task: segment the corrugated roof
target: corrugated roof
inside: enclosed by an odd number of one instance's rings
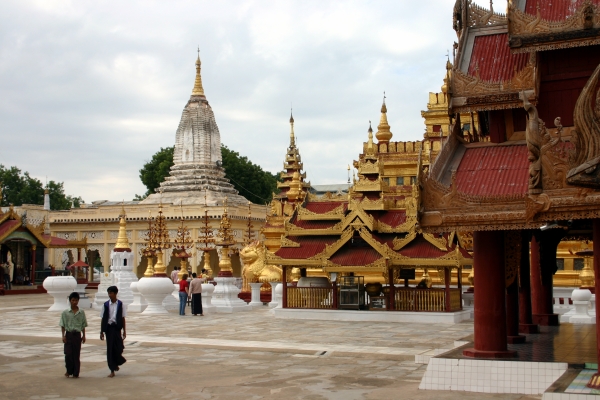
[[[69,241],[68,240],[53,236],[47,235],[42,235],[42,237],[46,240],[51,239],[50,244],[50,246],[62,246],[67,245]]]
[[[529,165],[527,147],[523,145],[515,145],[511,146],[496,146],[473,148],[467,148],[456,173],[456,183],[458,191],[468,194],[481,196],[526,194],[528,190]]]
[[[291,236],[287,238],[301,245],[299,247],[281,248],[274,253],[278,256],[287,259],[305,259],[313,256],[324,250],[326,245],[330,245],[340,238],[337,236],[297,236],[293,237]]]
[[[308,229],[327,229],[332,227],[339,222],[335,220],[331,221],[327,220],[328,221],[322,221],[302,220],[296,220],[291,223],[299,228]]]
[[[392,211],[388,211],[383,213],[379,215],[373,215],[374,218],[392,227],[395,227],[402,224],[406,221],[406,210],[394,210]]]
[[[344,203],[344,213],[347,209],[347,202],[308,202],[304,207],[308,210],[315,213],[319,214],[323,214],[331,211],[337,208]]]
[[[397,252],[404,256],[414,258],[438,258],[448,254],[452,250],[444,251],[440,250],[425,239],[421,235],[417,235],[417,237]]]
[[[0,237],[4,235],[7,231],[8,232],[14,228],[15,226],[20,224],[20,222],[16,220],[8,220],[6,221],[0,225]]]
[[[376,250],[371,247],[362,246],[355,246],[350,242],[348,242],[333,255],[330,259],[330,261],[336,264],[346,266],[362,266],[373,263],[383,257]]]
[[[527,0],[525,8],[526,13],[536,16],[537,14],[538,5],[539,5],[541,18],[548,21],[561,21],[574,14],[577,9],[586,1],[584,0]],[[591,0],[591,4],[600,5],[600,0]]]
[[[475,37],[470,61],[468,70],[468,74],[472,76],[479,74],[480,79],[487,82],[498,82],[510,80],[515,74],[526,66],[529,57],[529,53],[515,54],[511,54],[508,42],[508,33],[480,36]]]

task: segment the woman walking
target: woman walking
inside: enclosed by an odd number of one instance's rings
[[[180,304],[179,315],[185,315],[185,310],[187,302],[188,294],[188,290],[189,284],[187,280],[188,276],[187,274],[184,274],[182,278],[178,283],[179,283],[179,294]]]

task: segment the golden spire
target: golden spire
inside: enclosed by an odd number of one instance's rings
[[[117,249],[126,250],[130,250],[130,246],[128,240],[126,229],[126,215],[123,204],[122,209],[120,217],[119,230],[117,241],[114,249],[117,250]]]
[[[390,130],[390,127],[387,120],[387,108],[385,102],[385,91],[384,93],[383,103],[381,109],[381,115],[380,122],[378,126],[378,130],[375,136],[379,142],[387,142],[391,139],[393,135]]]
[[[201,63],[199,55],[199,47],[198,49],[198,57],[196,63],[195,62],[196,68],[196,74],[194,86],[192,93],[192,96],[205,96],[201,78]]]
[[[291,110],[290,123],[291,127],[290,138],[290,147],[291,147],[295,146],[295,142],[294,125],[294,120],[292,111]]]

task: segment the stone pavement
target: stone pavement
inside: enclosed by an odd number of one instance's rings
[[[180,316],[175,313],[163,316],[144,316],[132,313],[127,317],[126,363],[113,379],[107,378],[104,343],[99,340],[99,316],[95,311],[86,310],[89,326],[87,332],[88,341],[83,347],[80,379],[64,378],[64,360],[58,324],[59,314],[45,311],[53,302],[47,294],[0,296],[0,398],[15,399],[114,399],[123,398],[146,399],[341,399],[538,399],[542,396],[534,396],[432,391],[419,391],[418,386],[427,366],[414,363],[414,356],[440,347],[451,347],[453,341],[473,333],[472,322],[453,325],[434,324],[360,323],[352,322],[275,320],[268,309],[236,314],[213,314],[202,317]]]

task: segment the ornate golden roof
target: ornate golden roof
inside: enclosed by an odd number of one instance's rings
[[[201,62],[199,56],[199,49],[198,51],[198,56],[197,60],[195,64],[196,66],[196,74],[194,86],[192,93],[192,96],[205,96],[204,90],[202,85],[201,72]]]
[[[385,102],[385,96],[382,104],[380,122],[378,126],[378,130],[375,136],[379,142],[387,142],[391,139],[393,135],[390,129],[387,118],[387,108]]]

